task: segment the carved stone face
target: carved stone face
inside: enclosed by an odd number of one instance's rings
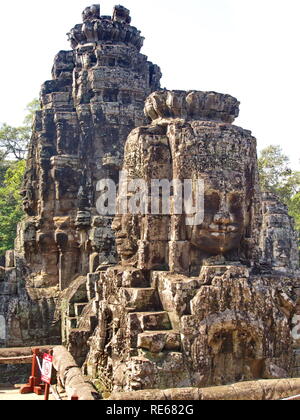
[[[117,250],[118,254],[121,256],[122,260],[128,261],[134,257],[137,253],[138,248],[138,244],[137,242],[139,238],[138,234],[139,226],[139,222],[137,219],[138,216],[134,216],[130,214],[124,215],[115,217],[112,225],[112,229],[114,230],[115,234]]]
[[[204,196],[204,219],[203,224],[192,227],[191,240],[191,244],[203,251],[215,255],[224,254],[239,247],[242,238],[249,223],[249,216],[247,210],[248,206],[246,201],[246,189],[242,189],[240,185],[234,185],[228,180],[223,179],[224,187],[217,183],[206,184]],[[225,188],[226,180],[229,185]]]

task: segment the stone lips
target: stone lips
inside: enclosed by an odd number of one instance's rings
[[[198,120],[213,120],[231,123],[238,117],[240,104],[237,99],[231,96],[214,92],[188,91],[190,92],[180,91],[158,91],[153,93],[147,98],[144,111],[146,116],[152,120],[155,120],[159,118],[178,118]]]
[[[102,42],[124,43],[133,47],[139,51],[143,45],[144,39],[138,29],[130,25],[131,19],[129,15],[130,11],[122,6],[117,6],[114,8],[112,17],[110,16],[100,16],[100,5],[95,5],[84,10],[83,15],[83,19],[84,23],[76,25],[68,34],[73,49],[74,49],[88,43],[104,43]]]

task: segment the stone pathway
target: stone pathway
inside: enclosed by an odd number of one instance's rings
[[[19,391],[20,390],[15,388],[11,385],[1,385],[0,383],[0,401],[11,400],[21,401],[32,400],[40,401],[44,400],[44,396],[38,396],[35,394],[29,394],[21,395]],[[54,398],[50,396],[49,400],[54,400]]]

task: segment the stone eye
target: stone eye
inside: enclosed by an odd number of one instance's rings
[[[220,198],[218,193],[214,192],[205,195],[204,205],[205,209],[205,213],[210,213],[215,214],[219,211],[220,205]]]
[[[230,198],[230,203],[229,207],[230,213],[235,213],[240,212],[241,208],[242,201],[242,197],[238,194],[232,194]]]

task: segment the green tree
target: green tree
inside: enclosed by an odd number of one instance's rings
[[[296,229],[300,232],[300,193],[297,193],[291,200],[289,206],[291,216],[293,216],[295,220]]]
[[[35,99],[26,106],[26,115],[24,121],[24,125],[20,127],[14,127],[4,124],[0,127],[0,256],[10,249],[14,248],[14,241],[16,234],[17,225],[24,215],[22,208],[22,200],[19,191],[20,191],[25,170],[25,159],[32,131],[32,127],[35,111],[39,109],[39,101]]]
[[[26,109],[25,108],[26,115],[24,119],[24,125],[31,128],[34,121],[35,113],[36,111],[40,110],[40,102],[38,98],[34,98],[31,102],[27,104]]]
[[[4,152],[3,154],[0,150],[0,187],[4,185],[3,184],[5,176],[6,171],[8,167],[8,163],[5,159]]]
[[[24,214],[22,208],[22,201],[19,192],[21,187],[25,169],[25,160],[21,161],[15,162],[6,170],[3,185],[0,189],[0,255],[4,254],[6,250],[12,249],[14,246],[14,240],[16,236],[16,230],[18,222],[21,220]]]
[[[25,159],[30,138],[31,134],[31,129],[25,126],[21,127],[12,127],[4,123],[0,129],[0,149],[5,158],[9,158],[20,161]]]
[[[27,105],[26,110],[26,115],[24,121],[24,125],[19,127],[13,127],[9,125],[4,123],[0,128],[0,150],[1,156],[5,159],[10,159],[19,161],[25,159],[31,135],[33,122],[35,111],[41,108],[40,107],[38,99],[35,99]]]
[[[289,213],[295,220],[296,229],[300,232],[300,171],[292,170],[290,166],[290,160],[283,152],[280,146],[271,145],[261,151],[260,156],[258,161],[259,165],[260,179],[261,189],[264,191],[269,191],[277,195],[281,201],[287,205],[289,209]]]
[[[285,204],[289,205],[292,198],[295,195],[300,191],[300,171],[293,171],[290,166],[290,160],[283,152],[280,146],[271,145],[261,151],[259,159],[260,182],[262,190],[272,192],[278,196]]]

